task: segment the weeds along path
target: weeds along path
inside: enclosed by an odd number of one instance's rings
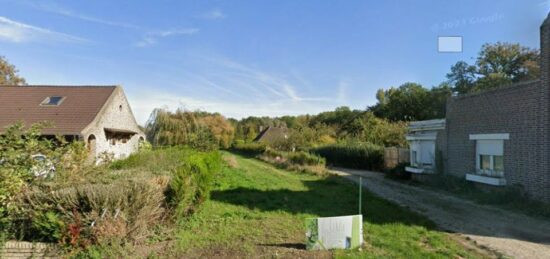
[[[504,210],[490,206],[482,205],[439,192],[428,190],[422,188],[401,183],[385,178],[383,174],[369,171],[335,168],[331,172],[354,181],[358,181],[358,176],[363,176],[363,185],[371,192],[385,199],[392,201],[421,214],[432,220],[443,230],[459,233],[475,241],[478,245],[514,258],[550,258],[550,221],[531,217],[517,213]]]

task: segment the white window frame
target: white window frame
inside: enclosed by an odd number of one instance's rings
[[[494,158],[497,156],[502,156],[503,162],[504,163],[505,158],[504,149],[504,140],[509,140],[509,133],[499,133],[495,134],[473,134],[469,135],[469,139],[476,141],[475,145],[476,151],[475,150],[476,162],[475,174],[466,174],[466,180],[484,183],[492,185],[506,185],[506,181],[504,177],[504,173],[505,169],[503,163],[503,171],[494,171]],[[487,141],[486,145],[500,145],[502,146],[493,149],[497,151],[480,152],[479,147],[480,141]],[[490,170],[481,170],[481,155],[489,156]]]

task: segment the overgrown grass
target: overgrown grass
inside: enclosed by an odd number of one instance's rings
[[[299,174],[279,169],[255,159],[225,153],[224,156],[234,156],[238,166],[224,168],[223,172],[214,181],[215,185],[210,199],[204,203],[200,211],[181,223],[177,232],[178,239],[177,247],[180,251],[178,257],[250,257],[270,255],[282,257],[344,257],[355,258],[359,257],[372,258],[384,257],[395,258],[445,258],[452,257],[469,258],[484,257],[476,250],[469,250],[459,243],[449,234],[435,230],[434,223],[423,217],[366,192],[363,197],[364,237],[366,244],[363,250],[342,251],[305,251],[305,235],[304,222],[305,218],[357,214],[358,193],[357,186],[343,179],[335,177],[323,177],[307,174]]]
[[[324,158],[314,154],[304,151],[290,152],[271,150],[272,149],[264,151],[266,152],[256,157],[263,161],[272,164],[278,168],[287,170],[291,171],[307,173],[318,175],[324,175],[328,173],[325,166],[326,162]]]
[[[550,204],[536,201],[531,198],[518,186],[511,186],[487,189],[480,189],[475,183],[467,181],[464,179],[449,175],[436,174],[427,182],[418,184],[435,190],[442,191],[456,195],[463,198],[468,199],[480,204],[495,205],[495,206],[519,212],[527,215],[546,218],[550,219]]]
[[[125,247],[142,245],[150,240],[155,234],[155,225],[172,225],[177,221],[183,220],[198,209],[203,202],[208,199],[214,176],[221,171],[221,156],[218,151],[200,152],[180,147],[138,152],[127,159],[114,162],[110,166],[97,167],[80,177],[63,177],[63,182],[55,177],[33,185],[17,199],[21,209],[12,222],[11,237],[32,241],[59,242],[67,252],[63,256],[69,257],[75,255],[92,257],[112,246],[113,253],[125,256]],[[113,257],[111,253],[103,256]]]

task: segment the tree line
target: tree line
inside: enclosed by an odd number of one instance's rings
[[[444,118],[447,99],[452,96],[479,92],[504,86],[521,81],[538,79],[540,75],[539,59],[541,51],[516,44],[498,42],[493,44],[486,44],[482,46],[473,64],[460,60],[450,68],[445,81],[429,89],[417,83],[409,82],[387,89],[379,89],[376,94],[377,103],[363,110],[353,110],[347,107],[341,107],[314,115],[286,116],[272,118],[268,117],[250,117],[239,120],[225,118],[217,113],[178,110],[174,112],[161,109],[154,110],[145,128],[149,140],[156,145],[188,145],[201,149],[209,149],[217,147],[228,148],[234,143],[249,143],[266,127],[278,127],[288,129],[288,143],[280,146],[305,149],[321,145],[350,142],[364,142],[383,146],[406,145],[404,134],[406,130],[406,122],[411,121]],[[25,79],[18,75],[18,70],[0,55],[0,85],[26,85]]]

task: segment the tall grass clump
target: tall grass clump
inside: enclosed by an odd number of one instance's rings
[[[327,145],[311,149],[311,152],[325,158],[328,164],[337,166],[360,169],[373,170],[383,170],[383,155],[384,153],[383,148],[384,147],[368,143],[348,143],[344,144],[335,144]]]
[[[303,151],[299,151],[301,152],[292,152],[287,155],[288,160],[292,163],[294,164],[303,165],[309,165],[313,166],[318,165],[324,166],[326,163],[326,159],[318,155]]]
[[[319,156],[305,151],[291,152],[286,152],[269,149],[257,157],[262,161],[267,162],[276,166],[279,168],[294,171],[314,174],[317,175],[324,175],[326,172],[325,163],[326,163],[325,159]]]
[[[144,239],[148,234],[148,229],[159,220],[165,209],[164,203],[165,199],[164,194],[166,187],[155,182],[136,179],[120,179],[108,184],[83,184],[70,187],[52,190],[45,188],[33,188],[21,197],[22,209],[17,219],[20,227],[16,229],[18,236],[25,240],[59,242],[77,247],[81,247],[116,240],[138,242]]]
[[[178,166],[179,166],[186,156],[194,152],[191,149],[182,147],[167,147],[163,148],[157,148],[153,150],[145,150],[132,154],[125,159],[113,161],[109,166],[109,169],[119,170],[132,169],[140,169],[159,174],[170,172]]]

